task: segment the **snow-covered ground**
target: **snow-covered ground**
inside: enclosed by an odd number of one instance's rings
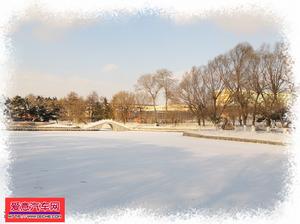
[[[13,161],[10,168],[11,180],[10,188],[14,196],[33,197],[65,197],[68,214],[77,212],[86,213],[116,208],[134,208],[141,207],[155,210],[159,212],[171,212],[186,211],[191,208],[208,209],[214,212],[220,209],[230,210],[257,209],[272,209],[276,203],[284,198],[284,182],[288,177],[288,157],[284,146],[265,145],[184,137],[181,133],[161,132],[113,132],[109,131],[89,132],[10,132],[10,148]]]

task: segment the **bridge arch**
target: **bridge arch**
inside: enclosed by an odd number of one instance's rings
[[[92,129],[97,129],[101,130],[104,124],[105,125],[109,125],[113,131],[127,131],[131,130],[131,129],[124,125],[118,122],[111,120],[110,120],[104,119],[106,120],[102,120],[95,122],[90,123],[84,126],[83,129],[87,129],[85,130]]]
[[[108,129],[114,130],[114,128],[112,124],[107,122],[108,123],[104,123],[95,127],[96,129],[103,130],[110,130]]]

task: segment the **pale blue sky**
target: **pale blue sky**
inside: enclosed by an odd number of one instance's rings
[[[82,95],[86,95],[94,89],[101,95],[105,95],[109,97],[119,89],[132,90],[137,78],[144,73],[149,73],[161,68],[166,68],[174,72],[179,79],[182,74],[193,66],[204,64],[218,54],[226,52],[240,42],[249,42],[254,48],[258,48],[262,43],[273,43],[282,39],[275,26],[268,24],[259,24],[259,20],[247,19],[245,24],[238,20],[232,20],[227,23],[221,19],[200,19],[189,22],[178,23],[177,21],[156,15],[124,15],[116,19],[108,18],[103,18],[68,26],[61,20],[61,24],[49,23],[36,19],[30,19],[18,25],[12,34],[13,56],[15,63],[14,87],[10,89],[12,94],[18,94],[25,95],[31,92],[36,94],[56,96],[60,97],[73,90]]]

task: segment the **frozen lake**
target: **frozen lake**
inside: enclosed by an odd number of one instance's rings
[[[191,208],[206,209],[213,211],[220,209],[230,210],[253,209],[272,209],[277,202],[283,199],[284,181],[287,177],[287,171],[288,159],[283,146],[279,146],[211,140],[185,137],[180,133],[150,132],[122,132],[100,131],[98,132],[10,132],[10,147],[13,160],[10,167],[11,181],[10,187],[15,197],[65,197],[68,214],[77,212],[84,213],[99,211],[116,208],[141,208],[154,209],[160,212],[171,212],[186,211]]]

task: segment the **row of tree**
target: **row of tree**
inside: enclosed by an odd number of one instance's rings
[[[217,125],[222,122],[224,126],[230,123],[234,125],[236,120],[242,125],[246,125],[251,117],[253,126],[259,120],[265,120],[269,127],[271,120],[278,120],[283,123],[287,121],[287,117],[294,94],[294,87],[291,75],[291,60],[286,51],[284,43],[278,43],[273,47],[266,45],[261,46],[258,50],[253,49],[248,43],[241,43],[229,51],[214,58],[204,65],[198,67],[194,66],[184,74],[181,80],[177,80],[171,71],[164,69],[160,69],[153,73],[140,76],[136,83],[134,92],[120,91],[113,96],[110,102],[104,97],[99,97],[95,91],[84,98],[73,92],[61,99],[29,95],[24,98],[18,96],[6,100],[6,114],[14,120],[30,120],[34,121],[67,120],[75,122],[84,122],[112,118],[126,122],[142,112],[146,105],[153,105],[153,111],[145,116],[154,116],[154,122],[158,123],[157,102],[160,95],[165,99],[165,115],[171,114],[168,110],[168,103],[185,105],[190,109],[191,119],[196,118],[199,125],[208,120]]]
[[[294,95],[294,87],[291,75],[291,60],[286,51],[286,46],[282,43],[278,43],[272,48],[268,45],[264,45],[259,49],[255,51],[249,43],[241,43],[226,53],[218,56],[211,60],[205,65],[197,67],[193,67],[183,75],[182,80],[178,81],[174,78],[172,72],[166,69],[161,69],[152,74],[146,74],[141,76],[135,85],[136,93],[126,92],[122,91],[114,95],[112,102],[117,111],[124,122],[128,120],[129,112],[135,105],[152,104],[155,116],[155,122],[157,122],[157,117],[156,104],[158,96],[162,91],[165,101],[165,109],[167,114],[169,101],[180,104],[186,104],[199,123],[205,125],[205,120],[209,120],[216,125],[223,121],[224,126],[230,122],[234,125],[237,119],[241,125],[246,125],[251,114],[253,126],[257,120],[265,120],[268,127],[272,120],[280,120],[284,125],[288,120],[287,116],[289,111],[289,107]]]
[[[74,92],[70,92],[66,97],[59,99],[55,98],[30,95],[26,96],[27,97],[16,96],[12,98],[7,98],[5,102],[5,114],[13,120],[16,121],[39,121],[43,122],[53,120],[65,120],[75,122],[91,122],[103,119],[108,119],[112,118],[112,108],[108,100],[104,97],[99,97],[97,93],[93,92],[86,97],[85,99]]]
[[[291,61],[286,52],[285,46],[281,43],[277,43],[272,51],[269,46],[264,45],[259,50],[255,50],[248,44],[240,44],[225,54],[220,55],[208,62],[208,64],[197,68],[195,67],[185,74],[179,85],[179,98],[185,102],[199,119],[204,119],[207,117],[214,123],[219,123],[227,112],[227,117],[232,117],[237,116],[241,124],[246,125],[249,115],[252,114],[252,123],[254,126],[257,114],[266,119],[268,127],[272,119],[277,118],[283,122],[288,111],[289,103],[293,95],[294,89],[293,83],[291,77]],[[236,108],[236,113],[230,110],[226,111],[229,106]]]

